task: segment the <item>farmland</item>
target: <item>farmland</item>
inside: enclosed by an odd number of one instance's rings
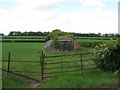
[[[48,88],[78,88],[103,87],[117,87],[118,85],[118,76],[110,73],[106,73],[100,70],[95,70],[97,71],[91,70],[93,71],[84,71],[90,75],[80,76],[69,76],[69,73],[65,73],[63,76],[56,78],[50,79],[43,81],[38,84],[39,87]],[[31,43],[23,42],[25,43],[17,42],[3,42],[2,45],[2,60],[8,60],[8,56],[9,50],[11,53],[11,60],[26,61],[39,61],[36,63],[14,62],[11,63],[10,70],[13,71],[21,70],[22,71],[39,71],[41,70],[40,63],[39,64],[42,48],[45,43],[37,43],[29,42]],[[33,81],[22,77],[21,77],[3,72],[3,79],[2,84],[3,82],[3,88],[33,88],[33,86],[29,84],[33,83],[31,82]],[[53,55],[59,55],[76,54],[89,52],[93,52],[94,48],[89,45],[82,45],[81,43],[80,47],[81,46],[79,50],[75,51],[69,51],[61,52],[63,51],[51,52],[46,52],[47,57],[48,56]],[[41,73],[35,73],[17,72],[19,73],[26,76],[32,77],[36,79],[41,79]],[[77,39],[77,41],[80,45],[81,42],[103,42],[110,42],[110,40],[91,40],[81,39]],[[46,59],[47,61],[45,62],[53,62],[58,61],[61,59],[59,58],[52,58],[48,59]],[[71,59],[73,60],[77,60],[79,59],[79,55],[78,57],[66,57],[62,60],[67,60]],[[83,58],[86,59],[91,59],[95,56],[93,55],[84,55]],[[7,62],[2,62],[2,65],[3,69],[7,69]],[[78,65],[81,63],[70,63],[72,64],[67,64],[68,65]],[[36,41],[39,39],[31,39],[29,38],[29,40],[33,41],[32,40]],[[48,67],[53,67],[53,65],[49,65]],[[91,62],[87,62],[90,63],[94,63],[92,60]],[[9,39],[10,40],[16,40],[16,39]],[[58,65],[54,65],[55,68]],[[66,64],[65,64],[62,65],[66,66]],[[53,70],[56,71],[57,71],[57,69]],[[21,39],[17,39],[18,40],[21,40]],[[68,69],[71,70],[71,68]],[[25,40],[25,39],[22,39],[23,40]],[[79,69],[81,68],[76,68]],[[95,78],[90,78],[93,77]]]
[[[44,36],[2,36],[3,39],[44,39],[46,37]]]

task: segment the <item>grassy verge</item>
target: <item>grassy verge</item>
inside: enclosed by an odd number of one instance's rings
[[[89,71],[91,72],[87,75],[81,76],[73,76],[67,75],[67,74],[58,78],[50,79],[43,82],[38,86],[40,86],[44,88],[112,88],[110,87],[114,88],[112,87],[117,88],[118,86],[118,75],[115,75],[110,73],[106,73],[100,70],[96,71]]]

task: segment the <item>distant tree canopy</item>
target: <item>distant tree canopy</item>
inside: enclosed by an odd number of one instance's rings
[[[72,36],[77,37],[120,37],[120,34],[114,34],[108,33],[110,34],[105,34],[97,33],[99,34],[91,33],[76,33],[72,32],[68,33],[69,32],[63,32],[58,29],[54,29],[56,30],[53,30],[53,33],[57,34],[59,36],[63,36],[61,35],[66,36],[68,35],[68,37]],[[7,35],[12,36],[47,36],[48,38],[47,34],[48,36],[50,34],[51,36],[50,32],[40,32],[42,31],[35,32],[31,31],[27,32],[28,31],[24,32],[16,31],[12,31]],[[3,35],[4,35],[4,34],[3,33]]]
[[[7,35],[12,36],[46,36],[51,32],[39,32],[41,31],[35,32],[30,31],[28,32],[24,32],[16,31],[12,31]]]
[[[48,33],[50,34],[46,36],[45,40],[47,41],[51,39],[53,40],[57,40],[59,36],[60,37],[68,37],[74,39],[74,37],[72,33],[65,32],[58,30],[60,29],[56,29],[54,30],[50,33]]]

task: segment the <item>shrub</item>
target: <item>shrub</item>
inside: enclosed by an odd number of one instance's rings
[[[119,69],[120,69],[120,65],[119,67],[120,63],[120,39],[118,40],[116,41],[118,42],[113,41],[109,43],[101,44],[99,44],[99,45],[95,47],[95,51],[94,52],[96,55],[95,59],[94,57],[95,64],[96,62],[97,67],[105,71],[113,72]]]
[[[50,34],[46,36],[45,40],[47,41],[51,39],[54,40],[52,44],[56,47],[54,48],[58,48],[64,43],[59,42],[58,39],[60,37],[68,37],[74,39],[73,34],[66,32],[61,31],[58,29],[54,29],[56,30],[53,30]]]
[[[66,32],[61,31],[58,29],[53,30],[51,33],[48,33],[50,34],[46,36],[45,40],[47,41],[51,39],[54,40],[56,40],[56,37],[58,40],[58,37],[68,37],[74,39],[73,34]]]

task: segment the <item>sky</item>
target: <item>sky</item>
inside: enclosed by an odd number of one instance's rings
[[[0,0],[0,33],[4,33],[5,35],[9,34],[10,31],[19,31],[23,32],[28,31],[38,32],[36,31],[47,32],[47,31],[51,32],[52,30],[59,29],[62,31],[68,32],[85,33],[118,33],[118,4],[119,0]]]

